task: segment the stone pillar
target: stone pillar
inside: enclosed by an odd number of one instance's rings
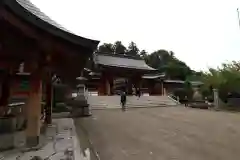
[[[166,96],[167,94],[166,88],[163,88],[163,95]]]
[[[37,73],[30,76],[30,89],[28,101],[27,106],[27,120],[26,139],[26,143],[28,147],[30,147],[37,146],[39,143],[40,130],[41,124],[40,120],[41,116],[41,109],[42,91],[42,82],[40,78],[41,78]]]
[[[214,101],[214,108],[219,108],[219,99],[218,90],[217,89],[213,89]]]

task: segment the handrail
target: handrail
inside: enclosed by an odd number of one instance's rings
[[[168,98],[172,99],[172,100],[178,104],[180,104],[179,97],[177,97],[172,94],[168,94],[168,96],[167,94]]]

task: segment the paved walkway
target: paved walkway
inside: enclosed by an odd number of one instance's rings
[[[239,160],[240,154],[240,114],[234,113],[219,112],[204,110],[179,107],[171,107],[167,108],[159,107],[161,108],[139,109],[132,109],[126,112],[122,112],[119,110],[102,110],[94,111],[92,117],[81,119],[76,119],[77,130],[83,127],[91,141],[94,149],[99,155],[102,160]]]
[[[0,153],[0,160],[4,159],[5,160],[30,160],[32,157],[37,156],[41,157],[43,159],[48,157],[52,160],[88,160],[80,151],[80,147],[78,139],[76,135],[75,127],[72,119],[68,118],[63,118],[65,119],[54,119],[52,125],[48,127],[46,132],[46,136],[41,137],[42,146],[39,150],[31,151],[27,151],[23,148],[17,148],[17,149],[4,152]],[[19,134],[17,140],[25,139],[24,134],[20,135]]]

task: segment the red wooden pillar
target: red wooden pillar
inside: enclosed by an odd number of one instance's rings
[[[162,95],[162,83],[160,82],[161,83],[157,82],[154,87],[155,93],[157,95]]]
[[[1,86],[0,88],[1,88],[0,106],[0,115],[3,115],[6,110],[6,108],[8,105],[8,103],[10,95],[10,77],[8,73],[7,73],[5,74],[4,74]]]
[[[53,87],[51,82],[52,81],[48,79],[48,81],[46,83],[46,98],[45,111],[46,115],[45,122],[47,124],[51,124],[52,122],[52,112],[53,102],[54,104],[53,99]]]
[[[103,79],[100,79],[100,81],[98,85],[98,95],[104,95],[104,85],[103,81],[104,83]]]
[[[137,76],[135,81],[136,87],[140,89],[141,91],[142,84],[142,80],[141,76]]]
[[[44,76],[45,74],[45,99],[46,103],[44,108],[45,110],[45,123],[47,124],[51,124],[52,122],[52,112],[53,102],[54,104],[53,99],[53,93],[52,76],[52,71],[51,73],[50,68],[48,68],[45,73]]]
[[[109,74],[106,78],[105,87],[106,85],[106,95],[110,96],[111,94],[112,96],[113,86],[113,77],[110,75]]]
[[[39,73],[34,73],[36,74],[32,74],[30,78],[30,89],[28,101],[27,106],[27,123],[26,136],[26,140],[27,146],[31,147],[36,146],[39,144],[39,139],[41,124],[41,120],[40,122],[41,116],[41,110],[42,92],[42,82]]]
[[[143,93],[142,86],[142,82],[143,84],[142,80],[143,82],[142,78],[139,78],[138,81],[138,85],[140,92],[141,95],[143,95],[144,91]]]
[[[113,95],[113,77],[111,76],[109,80],[110,88],[110,95]]]
[[[107,86],[106,87],[107,80],[105,76],[102,76],[100,80],[100,82],[98,88],[98,94],[101,95],[106,95],[107,93],[107,88],[106,90]]]
[[[154,82],[152,80],[148,80],[148,89],[149,95],[154,95]]]
[[[128,78],[127,91],[128,89],[127,93],[128,91],[128,95],[132,95],[132,91],[133,93],[132,88],[132,84],[133,86],[132,80],[133,82],[132,78]]]
[[[163,81],[161,81],[161,95],[164,95],[164,88]]]

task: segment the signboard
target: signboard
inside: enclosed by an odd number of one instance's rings
[[[19,86],[20,90],[29,90],[30,88],[30,82],[26,80],[23,80],[21,81]]]

